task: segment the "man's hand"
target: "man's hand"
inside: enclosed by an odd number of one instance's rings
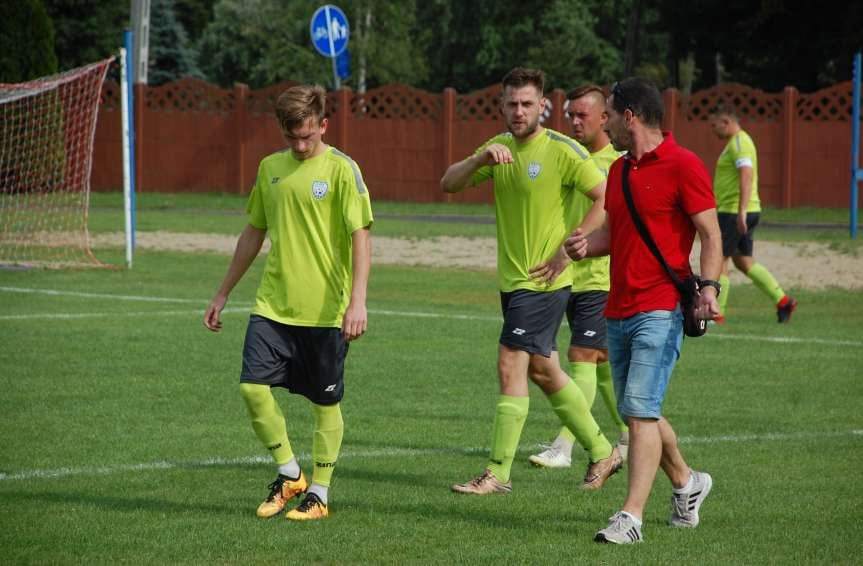
[[[203,325],[210,330],[217,333],[222,327],[222,323],[220,320],[220,314],[224,308],[228,297],[216,296],[207,308],[203,318]]]
[[[748,229],[746,217],[746,212],[742,213],[739,213],[737,219],[737,227],[738,233],[742,235],[746,234]]]
[[[491,144],[481,153],[477,155],[482,165],[490,165],[508,164],[513,163],[513,158],[510,149],[504,145],[500,144]]]
[[[364,304],[351,302],[346,309],[341,330],[343,336],[346,341],[352,341],[362,336],[367,329],[367,311]]]
[[[696,300],[696,316],[703,320],[711,320],[720,314],[720,308],[716,296],[716,289],[712,286],[702,287]]]
[[[553,257],[547,261],[529,269],[529,278],[536,283],[551,286],[558,276],[570,265],[571,261],[562,245]]]
[[[588,245],[587,237],[579,227],[564,241],[564,249],[566,254],[574,261],[578,261],[586,257]]]

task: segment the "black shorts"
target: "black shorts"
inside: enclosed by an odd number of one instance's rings
[[[295,394],[301,394],[318,405],[332,405],[342,400],[344,389],[344,363],[349,345],[344,339],[339,328],[302,327],[283,324],[253,314],[249,321],[244,344],[241,382],[283,387]]]
[[[556,335],[562,319],[570,292],[570,286],[555,291],[541,292],[526,290],[517,290],[510,292],[501,292],[501,306],[504,318],[504,322],[500,337],[500,344],[518,350],[549,357],[556,348]]]
[[[607,302],[608,292],[595,290],[571,293],[568,302],[566,312],[571,333],[570,346],[586,348],[601,350],[607,350],[607,329],[604,311]]]
[[[720,212],[718,215],[718,220],[721,231],[723,252],[724,257],[738,256],[753,256],[753,234],[760,218],[760,213],[746,213],[747,229],[746,234],[740,234],[737,228],[737,213],[726,213]]]

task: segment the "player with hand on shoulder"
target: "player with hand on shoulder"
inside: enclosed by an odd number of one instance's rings
[[[578,142],[538,124],[545,105],[544,76],[541,70],[516,68],[503,77],[501,111],[509,131],[486,142],[471,156],[449,167],[440,181],[444,192],[457,192],[488,179],[493,179],[498,247],[498,281],[504,322],[500,336],[497,366],[500,390],[493,427],[491,449],[485,472],[469,481],[451,486],[454,492],[469,494],[509,493],[512,489],[511,468],[529,406],[528,381],[538,384],[557,414],[589,454],[590,461],[582,489],[597,489],[622,466],[622,457],[599,430],[584,395],[561,368],[555,346],[556,335],[569,298],[571,282],[570,261],[561,245],[572,227],[567,224],[567,199],[572,192],[580,192],[594,201],[580,226],[588,233],[603,222],[604,178],[586,151]]]

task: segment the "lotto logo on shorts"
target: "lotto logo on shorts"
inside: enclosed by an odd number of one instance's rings
[[[512,330],[512,333],[520,336],[525,334],[526,330],[521,328],[516,328]]]
[[[593,337],[596,335],[596,331],[590,330],[588,330],[584,332],[583,335],[587,337]]]
[[[326,392],[331,392],[335,390],[336,386],[336,384],[331,384],[333,385],[330,385],[326,388],[325,389]]]

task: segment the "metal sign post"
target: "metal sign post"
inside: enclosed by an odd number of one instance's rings
[[[347,47],[349,36],[349,26],[347,18],[341,9],[333,5],[327,4],[317,9],[312,17],[310,24],[310,33],[313,45],[318,52],[331,59],[335,91],[341,88],[340,77],[337,66],[336,58],[344,52]]]
[[[854,57],[853,72],[853,101],[852,124],[851,184],[850,197],[850,237],[856,240],[858,225],[858,184],[863,178],[863,170],[859,165],[860,123],[861,85],[861,53],[857,52]]]

